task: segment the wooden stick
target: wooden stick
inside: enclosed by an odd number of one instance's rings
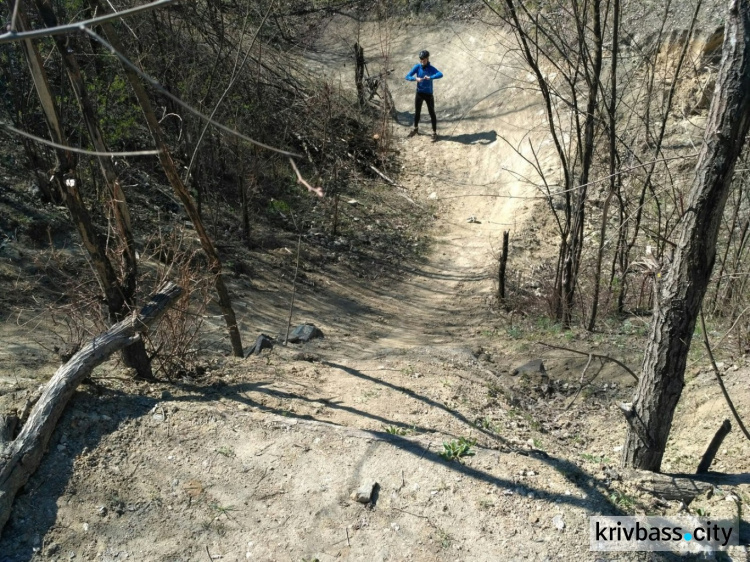
[[[297,182],[307,188],[307,190],[315,194],[320,197],[324,197],[324,193],[321,187],[312,187],[303,177],[299,171],[293,159],[290,156],[289,161],[295,173],[297,178]]]
[[[290,308],[288,320],[284,342],[284,346],[288,346],[288,341],[289,333],[293,315],[296,292],[296,281],[298,273],[299,265],[300,254],[301,244],[301,234],[299,234],[298,239],[295,271],[293,280],[292,285],[292,292]]]
[[[565,411],[569,410],[572,406],[575,401],[580,394],[585,385],[584,386],[584,381],[585,375],[593,359],[593,355],[589,354],[588,360],[581,374],[579,388],[573,398],[565,409]]]
[[[109,356],[131,344],[160,317],[181,293],[182,289],[173,283],[167,283],[154,294],[138,315],[133,315],[118,323],[86,344],[65,364],[60,367],[48,383],[17,438],[4,448],[0,457],[0,533],[9,518],[14,498],[38,467],[57,423],[65,408],[81,381],[87,377],[95,367],[104,362]]]
[[[567,351],[581,355],[595,357],[604,360],[613,362],[621,367],[626,371],[637,381],[639,380],[638,376],[628,367],[620,361],[607,355],[602,355],[594,353],[584,352],[575,349],[549,344],[539,341],[538,344],[555,349]]]
[[[506,268],[508,253],[509,231],[504,231],[503,234],[502,250],[499,262],[498,281],[498,298],[500,303],[504,305],[505,299],[505,284]]]
[[[696,471],[697,474],[706,473],[713,461],[724,439],[731,430],[731,424],[729,420],[725,419],[720,427],[715,434],[703,456]]]
[[[727,391],[716,364],[714,358],[709,342],[705,324],[703,312],[701,307],[700,313],[700,317],[704,343],[708,353],[712,368],[723,395],[734,417],[745,436],[750,440],[750,434],[741,420]]]

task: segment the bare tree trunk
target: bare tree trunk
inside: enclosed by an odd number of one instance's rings
[[[80,383],[95,367],[103,362],[113,353],[127,346],[159,318],[182,292],[181,288],[172,283],[167,283],[152,296],[137,316],[133,315],[114,325],[106,332],[92,339],[65,364],[59,368],[47,385],[17,438],[2,449],[3,456],[0,460],[0,533],[8,519],[15,496],[37,469],[57,423],[71,397]]]
[[[58,166],[54,173],[54,180],[57,184],[64,201],[89,256],[106,301],[111,320],[117,320],[116,316],[122,313],[127,300],[118,280],[115,270],[106,254],[105,248],[93,225],[90,215],[81,197],[79,187],[80,181],[76,173],[77,159],[71,151],[56,149]],[[31,40],[24,40],[22,44],[38,96],[53,140],[59,144],[66,145],[67,141],[62,129],[41,56]],[[143,342],[139,341],[134,344],[135,352],[131,355],[140,360],[136,367],[141,376],[151,375],[150,366]],[[21,29],[27,28],[25,14],[19,9],[19,24]]]
[[[598,308],[604,247],[609,207],[612,199],[615,194],[618,180],[616,176],[617,155],[616,144],[616,118],[617,96],[617,66],[619,51],[619,34],[620,0],[614,0],[613,9],[612,36],[612,48],[610,72],[610,97],[607,109],[609,128],[609,166],[610,182],[609,191],[603,207],[599,245],[595,269],[592,308],[588,326],[589,332],[595,329]]]
[[[244,357],[241,338],[230,296],[221,272],[221,262],[212,241],[207,232],[194,201],[179,175],[168,148],[164,141],[160,125],[151,105],[149,98],[137,74],[126,65],[122,66],[140,104],[152,136],[159,151],[159,160],[166,175],[176,194],[182,203],[197,233],[203,249],[208,257],[210,270],[213,274],[220,307],[229,332],[233,354],[237,357]],[[125,51],[112,24],[104,23],[103,28],[109,42],[115,50],[124,55]],[[104,13],[109,12],[99,5],[99,12]]]
[[[119,322],[134,308],[137,277],[137,264],[134,240],[129,212],[125,197],[112,162],[109,158],[101,156],[97,158],[109,192],[120,239],[124,247],[123,253],[125,276],[122,283],[118,283],[122,297],[117,308],[108,310],[111,323]],[[82,116],[95,150],[102,152],[108,152],[93,104],[88,95],[76,57],[75,41],[71,38],[55,34],[54,38],[64,67],[81,110]],[[123,350],[123,360],[126,366],[135,368],[139,376],[148,378],[152,376],[150,361],[143,341],[139,341]],[[36,6],[44,22],[47,27],[57,27],[58,21],[53,10],[50,0],[36,0]]]
[[[601,74],[603,51],[601,23],[601,0],[593,0],[592,5],[594,51],[590,71],[588,63],[583,64],[589,87],[585,121],[583,129],[583,140],[581,149],[581,172],[577,191],[576,204],[571,227],[567,253],[564,260],[563,279],[563,308],[562,327],[567,330],[571,324],[575,292],[581,257],[584,234],[584,223],[589,177],[594,151],[595,117]],[[579,41],[585,43],[585,14],[581,15],[576,14],[576,19],[579,26]],[[587,51],[581,46],[581,52]]]
[[[696,168],[696,174],[687,205],[688,211],[683,218],[672,263],[657,294],[658,299],[654,307],[654,320],[632,409],[633,417],[645,432],[642,439],[632,425],[628,429],[622,460],[624,466],[655,471],[660,469],[675,409],[684,386],[685,365],[696,321],[715,261],[717,237],[735,166],[750,125],[750,0],[731,0],[725,30],[721,66],[718,74],[702,148]]]

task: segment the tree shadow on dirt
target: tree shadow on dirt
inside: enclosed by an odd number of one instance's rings
[[[323,398],[310,398],[303,395],[271,388],[267,388],[274,381],[258,381],[260,382],[246,383],[214,387],[203,387],[195,384],[177,383],[177,387],[186,392],[193,393],[189,395],[173,397],[171,401],[204,402],[215,400],[219,396],[226,399],[230,399],[264,412],[336,426],[341,425],[329,421],[319,420],[312,415],[293,413],[283,409],[268,406],[259,401],[248,397],[245,393],[252,392],[257,392],[280,399],[289,400],[296,400],[346,412],[382,423],[384,427],[394,427],[405,430],[412,430],[418,433],[435,433],[434,429],[392,420],[349,406],[343,405],[336,401]],[[207,388],[212,389],[207,392]]]
[[[433,408],[439,409],[449,414],[465,424],[475,429],[494,441],[507,445],[508,443],[505,439],[498,435],[473,423],[467,418],[457,411],[449,409],[444,405],[427,397],[422,396],[411,390],[382,380],[365,374],[358,370],[328,361],[322,361],[321,363],[329,367],[341,370],[348,374],[400,392],[420,401]]]
[[[15,502],[13,513],[0,538],[0,562],[27,562],[44,554],[43,538],[55,527],[59,504],[65,502],[66,493],[75,494],[75,482],[71,483],[76,459],[87,451],[99,447],[103,438],[118,431],[121,425],[130,420],[146,416],[158,403],[158,399],[98,387],[99,393],[77,392],[61,419],[49,445],[50,451]],[[468,478],[506,490],[506,494],[527,497],[531,493],[536,500],[565,504],[586,510],[592,514],[627,515],[624,511],[610,502],[605,485],[573,462],[553,457],[544,452],[508,449],[496,454],[518,454],[536,458],[561,474],[575,487],[584,493],[584,497],[550,492],[522,482],[496,476],[477,468],[442,458],[431,442],[425,445],[412,437],[404,437],[384,431],[354,429],[379,441],[386,442],[426,462],[441,465]],[[188,401],[209,402],[222,398],[235,400],[264,412],[315,423],[316,427],[349,428],[264,405],[246,396],[248,392],[260,392],[280,398],[305,400],[343,409],[390,425],[427,432],[432,430],[395,422],[323,399],[311,399],[267,387],[271,380],[227,385],[220,381],[211,385],[180,383],[174,385],[192,394],[185,396],[168,396],[169,401]],[[365,375],[355,370],[332,363],[326,363],[330,366],[408,394],[434,407],[447,410],[444,406],[404,388]],[[685,560],[664,552],[651,560]],[[122,467],[127,480],[139,468],[137,464],[133,467]],[[108,506],[110,511],[121,509],[138,511],[139,506]],[[448,411],[464,422],[471,425],[460,413]]]
[[[440,463],[472,479],[524,494],[533,493],[535,497],[572,505],[583,508],[590,508],[592,504],[600,506],[607,505],[610,515],[626,515],[617,507],[612,505],[605,494],[600,490],[592,476],[570,461],[555,458],[542,451],[518,449],[508,445],[505,439],[472,423],[464,416],[426,397],[421,396],[408,389],[371,377],[353,369],[330,362],[322,362],[327,366],[343,370],[348,374],[374,382],[404,393],[431,406],[447,412],[474,429],[503,444],[502,452],[518,454],[537,458],[562,474],[575,486],[584,491],[587,499],[552,493],[496,476],[458,462],[447,462],[436,452],[409,437],[404,437],[384,431],[370,430],[358,430],[390,443],[401,449],[433,463]],[[317,419],[313,416],[295,413],[263,404],[245,395],[253,391],[280,398],[301,400],[336,408],[379,421],[384,424],[414,430],[420,433],[435,433],[431,429],[390,420],[324,399],[311,399],[297,394],[266,388],[273,381],[260,381],[251,383],[241,383],[233,385],[215,384],[208,387],[192,384],[178,383],[179,387],[191,395],[172,397],[173,401],[205,402],[214,400],[220,396],[225,399],[230,399],[268,413],[311,422],[325,426],[347,428],[341,425]]]
[[[504,489],[510,495],[528,496],[532,493],[535,500],[565,504],[585,510],[591,514],[628,515],[626,511],[611,501],[606,484],[573,462],[552,456],[543,451],[521,449],[508,444],[503,438],[470,422],[465,416],[411,390],[370,376],[348,367],[324,360],[323,365],[342,370],[348,374],[388,387],[421,401],[430,406],[445,411],[467,425],[502,443],[499,454],[516,454],[534,458],[561,474],[572,486],[584,494],[576,496],[552,492],[533,486],[526,482],[519,483],[512,479],[502,478],[460,462],[446,461],[437,450],[432,450],[432,442],[425,446],[413,437],[406,437],[385,431],[369,430],[356,430],[388,443],[427,462],[440,464],[473,480]],[[417,432],[432,433],[431,429],[396,422],[353,408],[322,399],[311,399],[292,393],[265,388],[271,381],[254,383],[243,383],[231,386],[219,385],[218,389],[214,388],[211,393],[220,392],[222,397],[233,399],[266,412],[311,422],[318,425],[351,429],[346,426],[316,419],[312,416],[292,413],[258,403],[243,394],[253,390],[280,398],[303,400],[309,402],[316,402],[379,421],[387,425],[416,430]],[[655,553],[651,560],[685,560],[685,558],[669,553]],[[215,397],[210,394],[202,396],[193,394],[182,398],[186,400],[211,400]],[[197,393],[205,392],[206,387],[192,385],[183,387]],[[743,538],[748,536],[746,527],[740,534]]]
[[[551,492],[526,483],[520,483],[510,479],[496,476],[477,468],[458,462],[445,461],[429,442],[426,446],[412,437],[406,437],[384,431],[355,429],[317,419],[313,416],[295,413],[263,404],[246,396],[246,392],[255,391],[281,398],[304,400],[342,409],[390,425],[416,430],[418,432],[433,433],[432,429],[395,422],[349,407],[318,399],[310,399],[303,396],[267,388],[271,381],[254,382],[232,385],[214,385],[207,387],[191,384],[180,384],[180,388],[192,394],[170,398],[174,401],[212,401],[218,397],[233,400],[267,413],[280,415],[286,418],[311,422],[318,427],[342,428],[364,433],[380,441],[384,441],[427,462],[442,465],[473,480],[501,488],[511,495],[515,494],[526,497],[531,493],[535,499],[569,505],[597,514],[604,512],[610,515],[628,515],[610,501],[604,484],[597,481],[594,476],[570,461],[553,457],[543,451],[519,449],[508,445],[502,447],[498,454],[516,454],[535,458],[562,474],[571,485],[583,492],[584,497]],[[330,366],[339,368],[352,375],[365,378],[403,392],[432,406],[447,411],[463,422],[499,441],[506,441],[502,438],[476,426],[458,412],[451,411],[444,406],[401,387],[362,374],[355,370],[331,363],[324,363]]]
[[[145,416],[159,400],[143,396],[128,394],[96,385],[93,392],[79,390],[72,398],[56,427],[40,466],[14,500],[11,516],[0,535],[0,562],[26,562],[44,555],[44,538],[57,524],[58,504],[65,502],[66,491],[72,497],[75,492],[75,485],[70,482],[78,456],[99,446],[103,438],[117,431],[122,423]],[[123,472],[129,473],[131,467],[123,466]],[[110,511],[114,511],[113,506],[106,506]],[[128,505],[116,508],[129,509]]]

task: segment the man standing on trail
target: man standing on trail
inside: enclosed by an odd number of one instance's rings
[[[443,77],[442,73],[430,64],[429,59],[430,53],[426,50],[422,50],[419,54],[420,63],[414,66],[404,78],[408,81],[417,81],[417,88],[415,102],[415,106],[414,129],[409,133],[409,137],[418,134],[418,127],[420,119],[421,110],[423,102],[426,102],[428,110],[430,115],[433,133],[432,138],[433,141],[437,140],[437,120],[434,106],[433,81]]]

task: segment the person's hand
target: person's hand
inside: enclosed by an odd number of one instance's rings
[[[430,77],[429,76],[425,76],[424,78],[423,76],[423,80],[430,80]]]
[[[420,77],[416,77],[416,80],[418,83],[422,81],[424,79]]]

